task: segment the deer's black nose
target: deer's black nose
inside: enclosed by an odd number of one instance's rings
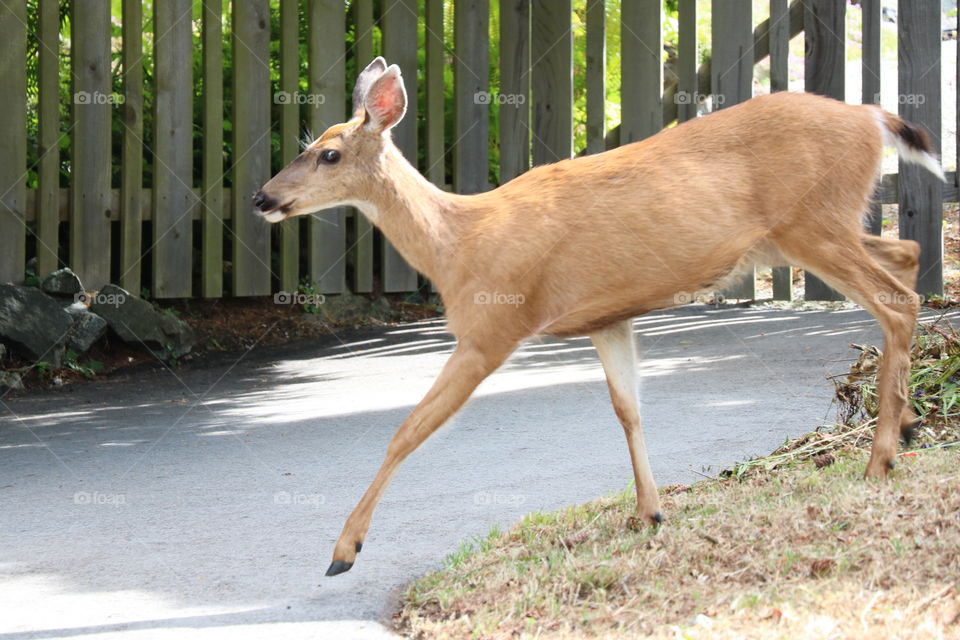
[[[266,212],[275,209],[278,205],[278,201],[270,197],[261,190],[253,195],[253,204],[262,211]]]

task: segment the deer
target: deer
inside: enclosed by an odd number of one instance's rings
[[[492,190],[468,195],[446,192],[425,179],[392,142],[390,131],[405,115],[407,98],[399,67],[377,57],[357,76],[351,119],[327,129],[253,195],[254,213],[273,223],[337,206],[353,206],[387,237],[409,264],[433,282],[444,303],[447,327],[457,343],[434,383],[392,436],[378,472],[341,529],[326,576],[350,571],[366,537],[375,508],[400,464],[464,405],[476,387],[524,341],[539,336],[589,336],[599,356],[615,413],[625,433],[634,476],[637,521],[658,527],[662,521],[660,502],[647,454],[639,412],[632,318],[689,301],[691,292],[725,287],[755,263],[803,268],[866,309],[879,322],[884,338],[884,355],[879,373],[879,416],[864,477],[883,480],[893,468],[900,437],[907,441],[920,420],[908,402],[909,351],[921,300],[915,292],[921,246],[913,241],[868,235],[863,223],[879,177],[883,147],[896,146],[903,161],[918,164],[944,180],[944,174],[925,130],[873,105],[851,105],[813,94],[782,92],[760,96],[611,150],[537,166]],[[497,304],[502,294],[510,294],[513,304]]]

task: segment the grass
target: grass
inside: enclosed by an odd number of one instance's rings
[[[631,527],[635,498],[632,490],[553,513],[530,513],[513,527],[464,544],[440,569],[411,584],[394,621],[401,632],[416,638],[747,638],[960,638],[960,455],[951,378],[960,359],[956,332],[947,325],[923,326],[914,355],[911,395],[926,417],[916,444],[899,456],[898,466],[888,483],[865,482],[862,477],[874,419],[875,373],[879,350],[863,346],[849,376],[837,381],[840,421],[789,443],[770,456],[743,463],[716,479],[661,488],[665,525],[656,529]]]

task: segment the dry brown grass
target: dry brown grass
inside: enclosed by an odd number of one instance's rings
[[[960,495],[957,448],[937,448],[902,459],[893,481],[879,485],[862,481],[863,456],[840,453],[835,464],[819,469],[811,462],[741,480],[729,479],[664,489],[665,526],[658,530],[632,530],[628,525],[634,502],[628,492],[553,514],[533,514],[505,533],[495,533],[480,543],[481,550],[455,555],[445,570],[424,577],[411,587],[396,622],[402,631],[417,638],[630,638],[642,635],[660,638],[960,638]]]
[[[960,638],[960,433],[955,419],[960,342],[953,328],[923,326],[915,351],[911,389],[915,404],[926,416],[914,449],[903,453],[890,482],[864,482],[861,477],[872,433],[877,350],[864,346],[850,376],[838,381],[840,422],[789,442],[774,454],[736,466],[719,479],[661,489],[666,522],[659,530],[632,528],[633,490],[556,513],[532,513],[507,532],[494,531],[450,556],[444,569],[416,581],[407,592],[395,622],[400,631],[415,638],[729,638]]]

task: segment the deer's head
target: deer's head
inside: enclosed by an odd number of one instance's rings
[[[360,73],[353,94],[353,116],[349,121],[330,127],[289,164],[265,184],[253,197],[253,204],[268,222],[278,222],[293,216],[309,214],[326,208],[359,202],[375,185],[371,178],[378,174],[378,163],[386,147],[391,144],[389,130],[400,121],[406,110],[407,99],[399,67],[395,65],[388,66],[382,57],[377,57]]]

